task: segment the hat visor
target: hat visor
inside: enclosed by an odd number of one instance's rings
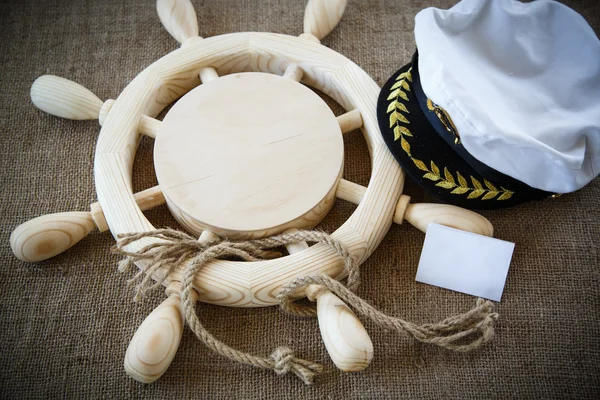
[[[427,99],[417,99],[413,85],[413,79],[418,79],[417,66],[411,63],[398,70],[384,85],[379,96],[377,110],[380,129],[387,146],[408,175],[429,192],[445,202],[465,208],[480,209],[494,209],[512,206],[532,199],[514,189],[485,178],[472,168],[439,134],[428,119],[424,112],[434,112],[420,108],[419,102],[427,105]]]

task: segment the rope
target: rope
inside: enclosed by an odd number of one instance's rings
[[[141,270],[128,284],[138,282],[135,299],[141,298],[146,292],[162,285],[167,276],[177,267],[185,265],[181,297],[183,310],[187,323],[198,338],[210,349],[237,362],[272,370],[278,374],[294,373],[306,384],[312,383],[316,375],[322,372],[322,366],[296,357],[291,349],[280,346],[267,358],[252,355],[235,349],[218,340],[205,329],[197,315],[193,293],[193,281],[197,273],[211,260],[233,257],[248,261],[275,258],[282,254],[271,250],[278,247],[302,241],[325,243],[338,253],[344,260],[344,267],[348,276],[347,287],[329,276],[321,275],[298,277],[285,284],[276,295],[282,309],[291,314],[303,316],[315,316],[316,307],[297,304],[291,299],[294,293],[313,284],[322,286],[336,295],[360,314],[380,326],[410,335],[419,341],[433,344],[455,351],[464,352],[476,349],[493,338],[494,322],[498,317],[491,302],[478,298],[476,307],[466,313],[448,318],[436,324],[417,325],[385,314],[372,306],[352,292],[360,282],[359,266],[342,243],[324,232],[301,230],[261,239],[242,241],[230,241],[218,239],[210,242],[200,242],[186,233],[171,229],[160,229],[148,232],[121,234],[113,251],[126,257],[119,263],[119,270],[124,271],[132,267],[136,261],[146,261],[150,266],[145,270]],[[160,239],[132,253],[124,248],[141,239],[150,237]],[[151,279],[152,275],[163,268],[167,271],[154,284]]]

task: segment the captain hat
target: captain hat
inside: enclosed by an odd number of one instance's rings
[[[390,149],[411,177],[447,202],[472,208],[497,208],[580,189],[600,173],[600,42],[584,18],[568,7],[557,2],[546,0],[524,3],[514,0],[463,0],[449,10],[429,8],[418,13],[415,19],[416,52],[412,62],[393,75],[381,91],[378,113],[382,133]]]

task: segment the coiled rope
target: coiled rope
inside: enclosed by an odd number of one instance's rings
[[[475,307],[468,312],[448,318],[438,323],[417,325],[395,317],[389,316],[372,306],[352,292],[360,283],[359,267],[344,244],[323,232],[311,230],[300,230],[260,239],[237,241],[217,239],[203,243],[186,233],[172,229],[160,229],[146,232],[122,234],[118,236],[119,242],[114,246],[113,251],[126,257],[120,262],[119,271],[125,271],[132,267],[136,261],[144,261],[149,265],[128,282],[137,285],[136,300],[148,291],[160,287],[168,275],[179,266],[184,267],[181,297],[183,310],[187,323],[198,338],[210,349],[237,362],[272,370],[279,374],[292,372],[307,384],[311,384],[316,376],[322,372],[322,365],[294,357],[293,351],[287,347],[279,347],[268,357],[260,357],[237,350],[220,341],[207,331],[201,323],[196,312],[193,284],[195,275],[211,260],[226,258],[236,258],[247,261],[254,261],[274,258],[282,254],[271,250],[285,245],[303,241],[327,244],[343,258],[345,270],[348,276],[346,286],[327,275],[300,276],[282,286],[277,295],[281,308],[291,314],[302,316],[316,316],[316,307],[297,304],[292,299],[293,294],[313,284],[322,286],[336,295],[355,310],[358,314],[369,319],[377,325],[409,335],[421,342],[434,344],[454,351],[465,352],[474,350],[492,339],[498,314],[493,311],[493,303],[479,298]],[[160,239],[134,252],[126,250],[127,246],[143,238]],[[154,282],[151,276],[161,268],[167,269],[162,279]]]

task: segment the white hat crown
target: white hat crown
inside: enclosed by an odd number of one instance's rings
[[[571,192],[584,186],[600,173],[600,41],[584,18],[571,9],[555,1],[543,0],[527,3],[511,0],[463,0],[449,10],[429,8],[422,11],[415,17],[415,36],[419,53],[419,68],[422,86],[426,95],[448,112],[457,128],[464,148],[479,161],[532,187],[550,192]]]

